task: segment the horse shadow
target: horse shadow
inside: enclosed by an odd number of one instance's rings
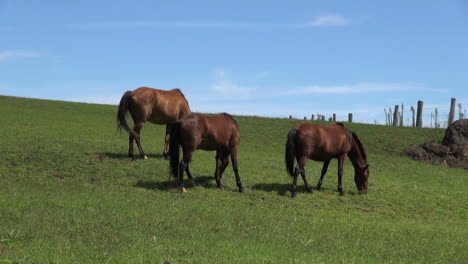
[[[268,183],[259,183],[252,186],[251,189],[256,190],[268,192],[277,192],[278,195],[285,195],[290,191],[291,185],[291,184]]]
[[[144,189],[153,190],[158,190],[165,191],[178,188],[177,187],[177,185],[175,181],[174,180],[170,180],[161,182],[149,181],[145,181],[139,180],[135,185],[135,187],[144,188]]]
[[[97,158],[102,157],[113,159],[120,159],[118,160],[125,159],[131,159],[131,157],[129,157],[127,153],[121,153],[103,152],[99,152],[97,153],[93,153]],[[160,159],[164,159],[164,158],[163,154],[159,153],[147,153],[147,155],[150,159],[153,158]],[[135,160],[142,159],[144,159],[138,155],[135,155]]]
[[[160,182],[152,181],[145,181],[139,180],[135,185],[135,187],[144,188],[150,190],[161,190],[159,191],[178,190],[178,185],[176,179],[169,180]],[[202,186],[204,188],[210,188],[208,189],[218,188],[214,182],[214,177],[206,176],[202,176],[200,177],[193,177],[193,181],[194,185],[191,185],[187,179],[184,179],[184,183],[185,187],[190,189],[198,186]]]
[[[251,189],[268,192],[276,192],[277,194],[282,196],[291,194],[290,193],[291,188],[291,184],[268,183],[267,183],[260,183],[252,186]],[[315,186],[311,186],[314,193],[315,192],[334,192],[338,193],[337,189],[335,188],[329,188],[323,187],[319,191]],[[300,193],[307,193],[307,192],[304,185],[298,185],[297,188],[297,192]],[[345,189],[345,194],[354,195],[358,194],[357,193],[353,191],[346,191]]]

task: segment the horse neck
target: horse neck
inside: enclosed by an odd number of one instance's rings
[[[348,156],[355,169],[364,167],[367,163],[362,154],[359,147],[355,141],[353,139],[352,144],[351,150],[348,155]]]

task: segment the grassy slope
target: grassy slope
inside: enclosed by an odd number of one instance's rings
[[[467,263],[467,171],[425,164],[400,157],[399,153],[407,146],[442,138],[443,130],[406,128],[351,124],[347,126],[357,132],[367,149],[371,166],[371,175],[368,195],[357,195],[353,181],[353,170],[349,161],[345,166],[344,179],[345,197],[340,197],[336,191],[336,161],[332,162],[324,182],[325,191],[306,194],[301,180],[297,199],[289,198],[290,179],[285,172],[283,157],[286,134],[299,120],[236,117],[242,133],[239,162],[241,176],[247,191],[243,194],[237,194],[231,165],[226,171],[222,181],[228,188],[221,190],[214,188],[214,152],[197,151],[190,167],[198,185],[185,194],[178,193],[168,173],[168,162],[161,158],[164,127],[148,124],[142,131],[143,148],[151,155],[149,160],[130,161],[126,156],[128,140],[126,134],[115,132],[115,106],[94,105],[0,97],[0,248],[6,248],[0,257],[23,263],[160,263],[167,261],[174,263],[302,263],[321,262],[336,263],[399,262]],[[305,170],[312,185],[317,182],[321,164],[309,162]]]

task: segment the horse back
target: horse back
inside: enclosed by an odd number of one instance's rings
[[[307,123],[304,123],[297,126],[298,131],[296,135],[296,144],[298,148],[297,155],[307,155],[310,159],[318,161],[324,161],[332,159],[349,152],[351,147],[349,140],[348,130],[342,125],[336,124],[334,125],[324,126]]]
[[[191,114],[180,120],[182,129],[185,136],[185,140],[189,148],[208,150],[229,149],[239,144],[240,138],[240,131],[234,119],[228,115],[222,114],[211,116],[206,116],[198,114]]]
[[[181,118],[186,116],[191,113],[189,105],[183,93],[178,89],[173,89],[168,91],[146,87],[140,87],[132,92],[132,97],[136,109],[135,110],[142,118],[156,124],[165,124],[177,121]]]

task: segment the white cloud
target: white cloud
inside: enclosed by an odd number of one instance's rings
[[[36,52],[18,51],[4,51],[0,52],[0,61],[4,61],[6,60],[20,58],[30,58],[37,57],[41,56],[41,54]]]
[[[103,104],[114,105],[118,105],[122,96],[122,95],[99,96],[97,96],[85,96],[67,97],[58,100],[61,100],[73,102],[79,102],[95,104]]]
[[[215,22],[200,22],[168,21],[164,22],[160,21],[116,21],[114,22],[100,22],[94,23],[74,24],[70,24],[64,25],[67,27],[83,29],[120,29],[147,28],[213,28],[232,29],[249,28],[264,28],[278,26],[285,26],[278,24],[278,25],[267,23],[249,23]]]
[[[224,70],[217,70],[216,73],[216,79],[214,83],[212,84],[211,89],[217,93],[218,93],[225,96],[232,96],[245,98],[250,96],[252,91],[256,90],[255,89],[238,85],[238,84],[228,79]]]
[[[303,27],[322,27],[339,26],[343,26],[348,25],[352,22],[350,20],[342,16],[336,15],[322,15],[314,18],[312,21],[302,24]]]
[[[283,91],[284,95],[290,95],[313,94],[335,94],[370,93],[386,92],[397,91],[420,91],[435,92],[444,93],[449,91],[445,89],[433,89],[421,87],[417,85],[411,84],[380,84],[364,83],[362,84],[345,85],[335,86],[324,86],[314,85],[301,87],[284,92]]]
[[[121,29],[130,28],[128,29],[137,28],[207,28],[240,29],[276,28],[297,28],[320,27],[343,26],[351,24],[351,20],[339,15],[323,15],[316,17],[311,21],[300,23],[277,23],[245,22],[218,22],[220,21],[208,22],[182,21],[124,21],[102,22],[93,23],[71,24],[64,25],[67,27],[83,29]]]

